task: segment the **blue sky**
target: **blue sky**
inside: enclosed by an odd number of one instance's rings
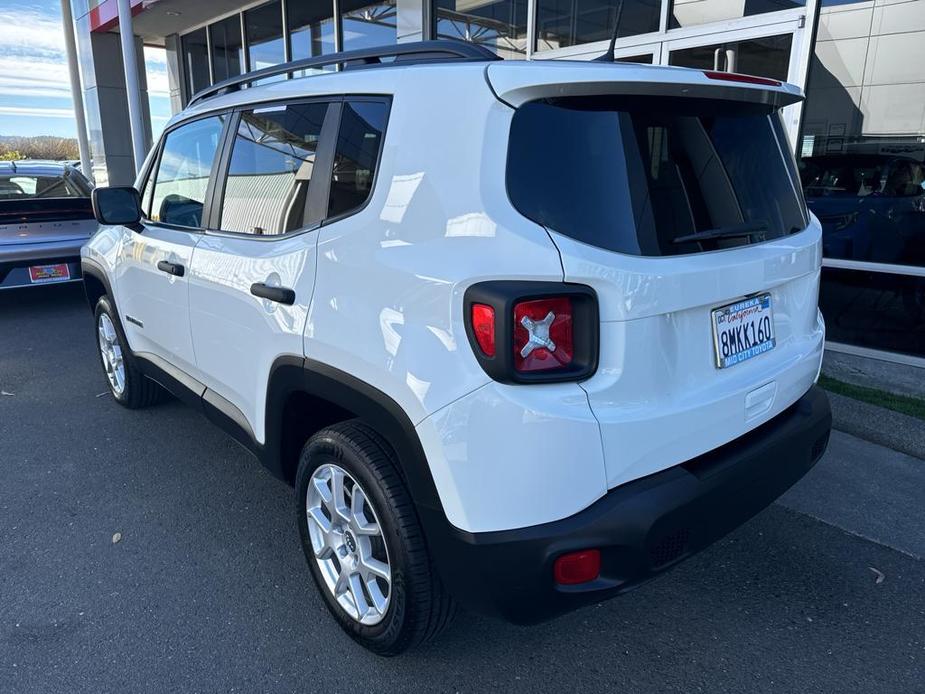
[[[31,0],[27,3],[17,0],[0,0],[0,60],[0,135],[17,135],[21,136],[48,135],[74,137],[76,133],[64,45],[60,0]],[[170,114],[165,55],[163,49],[145,48],[145,56],[153,125],[156,133],[160,131]]]

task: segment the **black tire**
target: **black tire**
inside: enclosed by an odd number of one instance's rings
[[[98,300],[95,311],[95,325],[97,333],[97,351],[110,393],[116,402],[129,409],[138,409],[150,406],[157,403],[161,398],[164,391],[159,385],[142,374],[130,350],[119,320],[107,296],[103,296]],[[108,377],[106,364],[99,343],[100,320],[103,313],[107,316],[113,325],[123,361],[125,376],[125,383],[121,393],[114,388]]]
[[[395,456],[387,442],[372,428],[356,419],[331,426],[315,434],[302,449],[296,479],[296,511],[303,549],[314,580],[329,610],[340,625],[355,641],[378,655],[394,656],[433,638],[447,627],[455,614],[455,603],[440,581],[430,559],[421,527],[412,501],[399,474]],[[350,474],[359,483],[374,511],[387,547],[391,573],[390,601],[381,622],[371,626],[362,624],[349,615],[338,603],[325,583],[312,548],[306,511],[306,497],[312,474],[323,464],[334,464]]]

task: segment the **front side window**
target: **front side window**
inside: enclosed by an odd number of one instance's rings
[[[174,129],[167,134],[160,157],[160,162],[154,181],[150,218],[154,222],[194,228],[201,227],[206,193],[211,172],[222,133],[224,116],[215,116],[191,122]]]
[[[512,203],[522,214],[554,231],[598,247],[632,255],[667,256],[728,248],[784,236],[802,230],[807,224],[805,208],[777,113],[762,107],[715,100],[615,96],[534,102],[522,106],[514,116],[508,150],[507,186]]]
[[[309,187],[312,181],[319,140],[328,104],[317,102],[251,110],[242,114],[233,146],[223,198],[220,226],[221,230],[262,235],[278,235],[304,227],[310,220],[305,219]]]
[[[340,126],[336,146],[329,201],[328,217],[336,217],[347,214],[363,206],[371,193],[382,142],[388,109],[384,102],[344,101]]]

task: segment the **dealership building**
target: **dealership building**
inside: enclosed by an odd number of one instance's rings
[[[784,124],[799,162],[807,201],[824,225],[824,264],[821,300],[830,348],[925,367],[925,32],[925,0],[387,0],[63,0],[75,20],[74,79],[82,94],[92,171],[98,184],[130,184],[152,139],[142,45],[166,48],[171,107],[177,113],[198,90],[233,76],[277,64],[347,50],[429,39],[460,39],[477,43],[510,60],[595,58],[605,52],[616,26],[615,60],[752,74],[792,82],[806,91],[806,102],[785,108]]]

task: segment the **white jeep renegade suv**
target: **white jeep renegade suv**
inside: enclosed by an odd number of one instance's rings
[[[826,448],[831,421],[826,397],[814,385],[823,352],[824,325],[817,308],[821,253],[819,224],[807,211],[778,110],[801,99],[793,86],[740,75],[600,62],[505,62],[470,44],[431,42],[346,53],[271,68],[211,87],[172,120],[132,188],[97,189],[93,203],[102,228],[82,250],[82,267],[97,326],[101,359],[115,400],[130,409],[152,404],[163,388],[205,413],[296,489],[296,517],[311,573],[333,616],[356,640],[377,653],[392,655],[435,635],[449,622],[457,603],[520,623],[535,622],[627,591],[723,536],[766,506],[810,469]]]

